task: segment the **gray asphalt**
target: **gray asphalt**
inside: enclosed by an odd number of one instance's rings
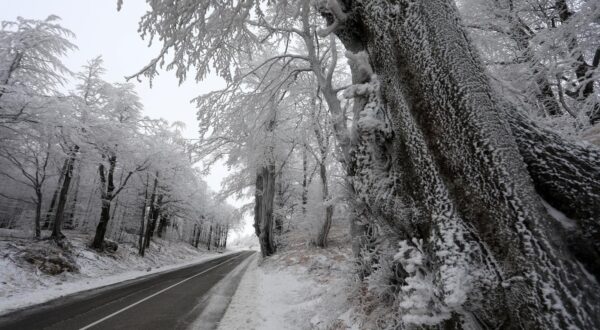
[[[210,299],[211,289],[247,258],[253,255],[254,251],[244,251],[172,271],[151,275],[117,284],[64,297],[39,305],[0,316],[0,329],[24,330],[29,329],[58,329],[62,330],[77,329],[187,329],[195,320],[195,326],[199,325],[197,317],[202,313]],[[243,273],[227,279],[228,290],[220,290],[233,295]],[[201,328],[215,328],[216,323],[204,324]],[[223,307],[220,317],[225,312]],[[214,311],[211,319],[215,320]]]

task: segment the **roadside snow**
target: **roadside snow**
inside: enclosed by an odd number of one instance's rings
[[[249,266],[218,328],[223,330],[242,329],[290,330],[295,329],[350,329],[351,319],[349,311],[348,295],[350,264],[344,251],[337,249],[326,250],[309,248],[309,250],[281,252],[277,255],[266,260],[253,259]]]
[[[59,248],[55,247],[51,241],[33,241],[29,239],[20,239],[0,237],[0,250],[2,254],[0,260],[0,315],[13,310],[46,302],[50,300],[74,293],[113,284],[147,275],[183,267],[229,254],[234,252],[219,253],[203,251],[181,242],[172,242],[161,240],[155,240],[143,259],[138,255],[135,247],[128,244],[121,244],[115,253],[103,253],[99,254],[87,247],[90,238],[84,235],[72,233],[67,233],[68,239],[72,246],[71,250],[63,253],[74,260],[79,269],[79,272],[66,272],[56,275],[49,275],[42,272],[35,266],[22,259],[22,252],[34,249],[56,249],[59,254],[63,254]]]
[[[210,330],[215,329],[215,327],[223,316],[227,309],[249,264],[256,260],[257,254],[246,259],[224,277],[205,295],[206,299],[196,307],[203,308],[201,313],[193,323],[187,328],[191,330]]]

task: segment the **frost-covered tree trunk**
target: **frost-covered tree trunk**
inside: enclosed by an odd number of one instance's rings
[[[74,187],[72,195],[73,195],[70,208],[70,213],[68,218],[65,222],[63,227],[67,229],[73,229],[75,226],[75,217],[77,210],[77,206],[79,193],[81,174],[81,164],[79,164],[78,168],[73,170],[75,180],[73,184]]]
[[[112,155],[108,158],[109,163],[108,174],[103,163],[99,165],[98,170],[101,186],[101,210],[100,219],[97,226],[94,239],[91,246],[96,249],[103,249],[104,245],[104,239],[110,218],[110,211],[113,194],[115,189],[114,182],[114,172],[116,165],[116,156]]]
[[[598,283],[587,276],[566,248],[555,220],[551,219],[542,205],[501,105],[492,92],[483,68],[459,22],[455,6],[450,0],[408,1],[349,1],[330,1],[323,12],[335,32],[351,52],[367,51],[355,56],[361,67],[372,66],[373,74],[351,91],[352,96],[367,99],[365,107],[360,111],[357,126],[358,143],[351,158],[355,168],[354,184],[357,194],[374,214],[378,223],[394,235],[398,245],[395,262],[403,279],[396,284],[401,318],[404,324],[438,324],[446,328],[472,325],[487,328],[516,328],[539,329],[576,327],[593,328],[600,326]]]
[[[35,207],[36,205],[35,211],[34,228],[35,238],[41,238],[41,210],[43,198],[43,195],[41,189],[36,187],[35,192]]]
[[[57,185],[53,194],[50,205],[47,212],[44,223],[42,228],[47,230],[50,226],[53,220],[53,216],[55,213],[55,209],[59,194],[61,190],[63,179],[64,181],[64,174],[66,171],[67,166],[69,162],[68,158],[64,160],[63,164],[58,181],[57,180]]]
[[[134,171],[130,171],[121,182],[119,187],[117,188],[114,183],[114,177],[117,161],[117,156],[114,154],[110,154],[104,157],[108,159],[108,172],[103,163],[99,164],[98,171],[100,180],[101,202],[101,210],[100,219],[97,226],[92,246],[94,248],[100,250],[104,249],[104,239],[111,216],[110,212],[113,199],[118,196],[120,192],[124,189],[128,181],[134,172],[141,170],[141,167],[136,168]]]
[[[255,191],[254,225],[256,236],[258,237],[261,248],[261,252],[263,257],[269,256],[275,253],[277,249],[274,234],[275,225],[274,204],[276,192],[276,182],[277,178],[276,167],[276,163],[274,151],[274,133],[276,125],[276,105],[271,105],[270,113],[270,117],[265,123],[266,143],[264,153],[264,159],[260,161],[256,174]]]
[[[63,224],[64,216],[64,212],[66,205],[68,197],[68,193],[73,173],[73,169],[76,155],[79,149],[79,146],[74,146],[69,154],[69,157],[65,161],[63,168],[64,172],[60,175],[63,178],[58,199],[51,237],[58,240],[64,238],[64,234],[61,232]]]
[[[532,178],[536,191],[548,204],[566,215],[561,224],[560,233],[569,249],[574,255],[596,278],[600,280],[600,179],[600,150],[590,145],[585,146],[568,142],[555,133],[537,126],[530,120],[519,114],[518,110],[508,107],[506,113],[521,154],[527,166],[528,171]]]
[[[153,199],[151,198],[152,202],[150,205],[150,210],[148,224],[146,232],[145,241],[145,245],[147,249],[150,245],[150,241],[153,236],[157,226],[157,224],[161,215],[161,207],[163,196],[164,195],[160,194]]]
[[[276,176],[274,164],[270,163],[260,168],[256,176],[255,212],[254,228],[259,241],[263,257],[269,256],[276,252],[276,246],[274,240],[274,221],[273,208],[275,192],[275,180]]]

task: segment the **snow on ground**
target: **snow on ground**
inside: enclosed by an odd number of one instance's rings
[[[352,325],[349,298],[351,290],[352,265],[349,244],[338,242],[327,249],[308,247],[303,243],[290,244],[282,251],[266,259],[254,258],[248,268],[219,326],[222,330],[245,329],[285,330],[290,329],[356,329]]]
[[[0,236],[0,314],[16,309],[41,303],[73,293],[104,286],[140,277],[146,275],[173,269],[219,257],[225,254],[196,249],[185,243],[154,239],[144,258],[137,255],[137,248],[130,244],[120,244],[116,253],[98,253],[87,247],[92,238],[86,235],[66,231],[68,241],[72,246],[66,251],[49,240],[40,241],[18,238],[18,234]],[[65,268],[76,267],[72,272],[66,271],[56,275],[50,275],[42,271],[47,264],[35,261],[33,265],[31,256],[56,259],[63,263]]]

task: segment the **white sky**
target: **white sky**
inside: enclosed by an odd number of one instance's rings
[[[2,0],[0,7],[0,21],[8,20],[13,21],[19,16],[34,19],[44,19],[52,14],[62,18],[61,25],[76,34],[76,39],[71,41],[80,48],[63,59],[66,66],[71,70],[76,72],[91,58],[102,55],[106,71],[105,80],[112,82],[125,82],[124,77],[137,72],[158,53],[158,44],[148,49],[146,41],[142,40],[137,32],[139,19],[148,10],[145,0],[125,0],[122,10],[117,13],[116,6],[117,0]],[[138,82],[134,79],[130,81],[137,85],[137,91],[144,105],[144,113],[153,118],[164,118],[170,122],[179,121],[186,123],[185,137],[193,139],[197,137],[196,107],[189,102],[193,97],[225,87],[224,81],[214,75],[209,75],[203,82],[187,81],[180,86],[173,72],[163,72],[155,78],[151,89],[147,81]],[[214,192],[219,190],[221,181],[227,174],[226,168],[218,163],[205,179]],[[252,229],[249,219],[245,219],[244,234],[250,233]],[[242,203],[231,200],[232,205],[238,206]]]

